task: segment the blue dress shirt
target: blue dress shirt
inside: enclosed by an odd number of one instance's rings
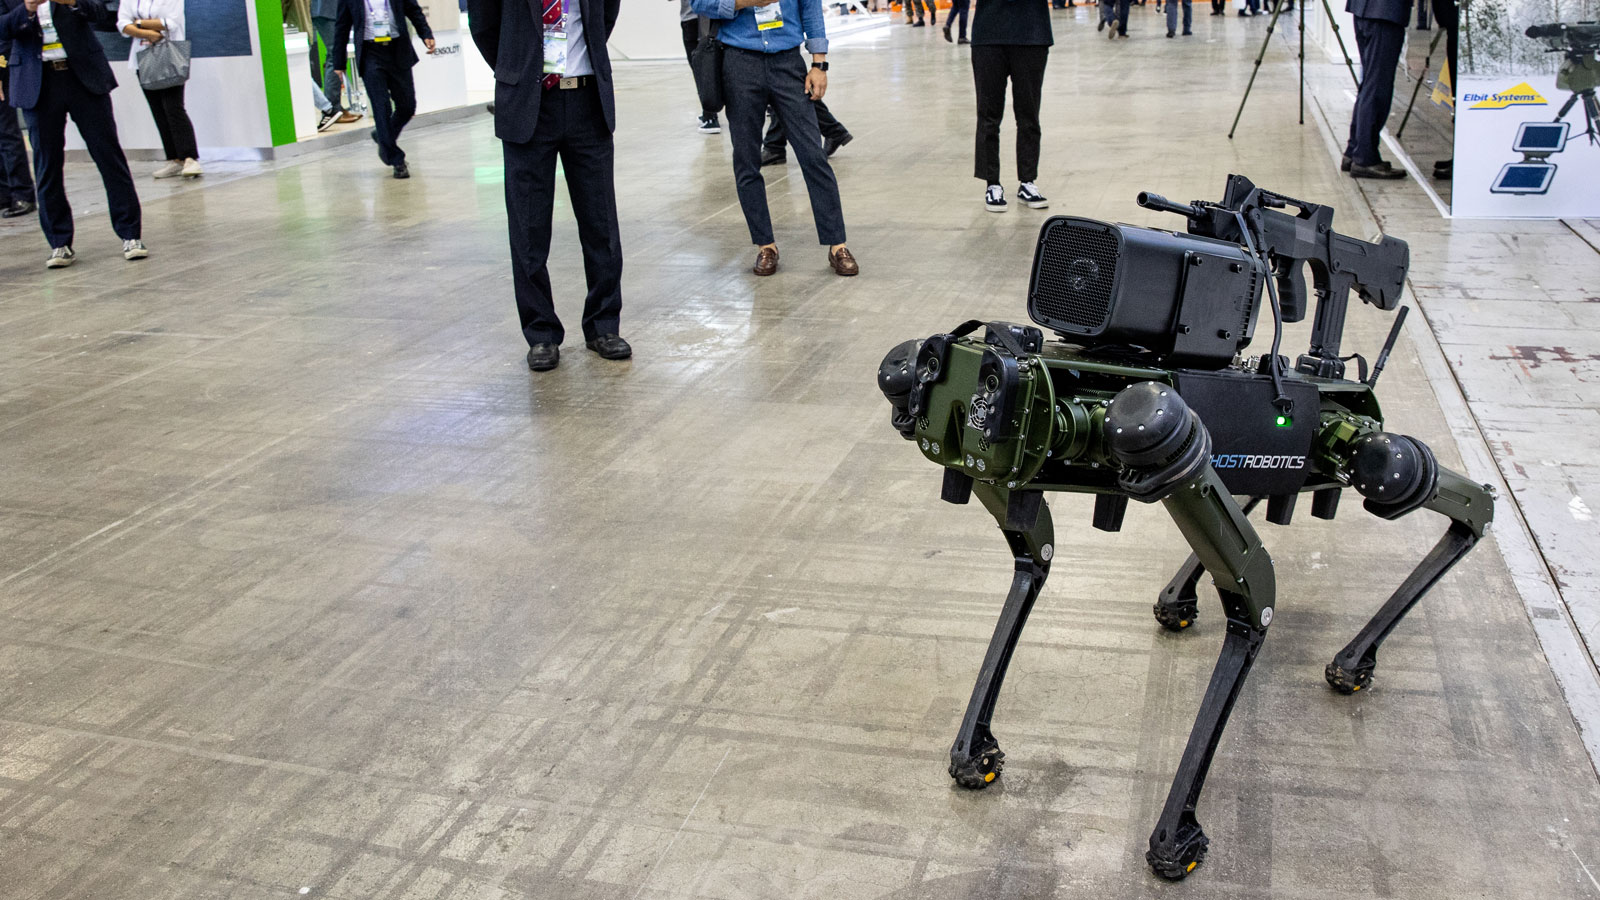
[[[734,0],[690,0],[694,12],[712,19],[720,20],[718,38],[727,46],[751,51],[773,53],[792,50],[800,46],[803,40],[808,51],[814,54],[826,54],[828,49],[822,0],[779,0],[783,27],[764,30],[758,30],[755,17],[756,7],[736,9]]]

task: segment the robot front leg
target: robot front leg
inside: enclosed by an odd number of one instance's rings
[[[1153,607],[1154,617],[1163,628],[1175,632],[1184,630],[1193,625],[1198,616],[1198,583],[1205,570],[1196,554],[1191,553],[1162,591]],[[1247,517],[1264,498],[1260,496],[1253,496],[1241,509]]]
[[[1474,483],[1457,473],[1438,466],[1428,446],[1408,436],[1378,432],[1355,441],[1350,463],[1351,481],[1366,498],[1365,508],[1383,518],[1396,519],[1422,507],[1441,513],[1452,521],[1447,531],[1374,616],[1324,670],[1327,682],[1336,690],[1348,695],[1371,685],[1378,647],[1423,595],[1475,546],[1486,532],[1493,518],[1493,494],[1490,486]]]
[[[1053,526],[1048,508],[1038,492],[1012,491],[980,483],[973,486],[973,491],[998,521],[1015,558],[1014,578],[950,754],[949,774],[964,788],[981,789],[994,781],[1002,772],[1005,755],[1000,749],[990,727],[996,700],[1017,641],[1045,581],[1053,553]]]

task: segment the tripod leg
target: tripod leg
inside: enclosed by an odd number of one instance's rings
[[[1261,49],[1255,59],[1251,75],[1243,95],[1235,118],[1228,134],[1229,140],[1233,137],[1266,52],[1269,46],[1278,18],[1281,13],[1281,4],[1274,10],[1272,18],[1269,22]]]
[[[1452,471],[1440,469],[1431,497],[1421,505],[1451,518],[1451,526],[1424,559],[1389,598],[1375,615],[1325,669],[1325,678],[1334,689],[1346,695],[1370,686],[1375,668],[1377,648],[1399,622],[1444,575],[1471,550],[1486,531],[1493,515],[1493,498],[1487,486],[1477,484]]]
[[[1206,570],[1214,574],[1228,623],[1224,643],[1160,817],[1150,837],[1146,860],[1157,875],[1173,880],[1182,879],[1203,861],[1210,843],[1197,819],[1196,808],[1213,758],[1230,714],[1271,623],[1275,598],[1275,579],[1272,563],[1258,536],[1208,463],[1200,474],[1162,500]]]
[[[1328,0],[1322,0],[1326,16],[1341,51],[1342,56],[1351,75],[1354,85],[1359,89],[1360,79],[1356,76],[1351,58],[1342,37],[1340,27]]]
[[[1153,610],[1157,622],[1169,631],[1181,631],[1191,626],[1198,617],[1198,601],[1197,588],[1199,580],[1205,571],[1197,556],[1191,553],[1160,594]],[[1264,497],[1254,495],[1242,508],[1243,515],[1248,516]]]
[[[1441,28],[1435,35],[1425,56],[1421,77],[1417,79],[1413,92],[1401,122],[1395,134],[1395,140],[1399,140],[1402,135],[1410,117],[1424,81],[1431,70],[1431,54],[1436,51],[1441,38],[1445,36],[1445,31]]]
[[[1046,580],[1053,551],[1053,526],[1048,507],[1040,501],[1036,521],[1022,529],[1008,528],[1008,509],[1014,510],[1011,491],[978,482],[972,491],[998,521],[1016,560],[1013,581],[987,651],[959,731],[950,751],[949,775],[963,788],[983,789],[1002,773],[1004,757],[990,727],[996,700],[1022,628]],[[1011,524],[1018,524],[1013,514]]]

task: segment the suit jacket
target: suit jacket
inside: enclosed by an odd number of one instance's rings
[[[486,62],[494,69],[496,81],[496,136],[505,142],[524,143],[532,139],[543,95],[543,0],[467,0],[472,37]],[[615,131],[615,109],[612,70],[606,45],[619,13],[621,0],[568,0],[580,3],[584,36],[608,131]]]
[[[1053,46],[1053,35],[1049,5],[1038,0],[988,0],[978,4],[973,14],[971,29],[971,41],[973,45]]]
[[[367,20],[366,0],[338,0],[338,12],[335,25],[334,46],[329,48],[330,60],[336,71],[342,71],[346,65],[347,49],[351,36],[355,36],[356,71],[363,71],[365,48],[364,34]],[[417,0],[388,0],[393,20],[393,44],[402,64],[408,67],[414,66],[420,61],[411,42],[411,36],[406,24],[407,19],[415,26],[417,35],[424,39],[431,39],[434,35]]]
[[[1346,10],[1355,16],[1386,21],[1405,26],[1409,23],[1411,12],[1411,0],[1347,0]]]
[[[92,31],[97,30],[114,31],[115,15],[107,11],[100,0],[77,0],[76,7],[54,5],[50,15],[67,56],[68,69],[91,94],[108,95],[118,84],[102,47]],[[36,15],[29,13],[21,0],[0,0],[0,41],[12,41],[11,52],[7,54],[9,79],[8,104],[29,111],[37,105],[43,78],[43,34]]]

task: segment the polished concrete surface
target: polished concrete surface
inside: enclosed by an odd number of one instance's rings
[[[344,148],[147,198],[148,262],[124,264],[81,171],[73,175],[81,216],[78,266],[46,273],[42,239],[23,225],[0,230],[0,895],[10,898],[496,898],[1585,897],[1600,894],[1600,787],[1496,541],[1484,542],[1386,643],[1375,689],[1347,699],[1327,690],[1320,670],[1444,529],[1426,514],[1384,524],[1347,502],[1341,520],[1264,531],[1279,571],[1280,613],[1219,753],[1199,814],[1214,841],[1210,861],[1179,888],[1151,877],[1141,857],[1222,635],[1209,591],[1196,629],[1174,637],[1155,627],[1148,606],[1185,549],[1159,508],[1135,507],[1119,536],[1090,530],[1086,500],[1054,501],[1060,549],[995,719],[1009,767],[990,791],[960,792],[944,774],[945,756],[1010,575],[1011,559],[982,511],[938,502],[939,473],[891,431],[872,374],[888,346],[974,317],[1019,319],[1033,238],[1045,212],[985,213],[970,168],[971,90],[964,49],[897,25],[838,48],[829,102],[858,138],[836,158],[861,278],[836,279],[816,244],[797,168],[768,172],[784,270],[758,282],[732,188],[727,138],[695,134],[689,76],[680,64],[622,69],[618,140],[629,364],[604,363],[570,340],[558,371],[531,376],[510,298],[499,154],[486,119],[416,131],[406,142],[415,178],[395,183],[364,148]],[[1136,9],[1134,40],[1105,42],[1083,10],[1060,14],[1047,88],[1043,186],[1056,212],[1173,225],[1132,205],[1145,187],[1178,198],[1214,198],[1231,170],[1293,195],[1339,203],[1344,229],[1372,233],[1364,197],[1336,174],[1319,127],[1294,125],[1292,80],[1260,82],[1240,141],[1223,137],[1262,25],[1201,15],[1190,41],[1166,41],[1152,13]],[[1448,391],[1408,336],[1384,376],[1389,422],[1461,466]],[[561,202],[552,274],[575,332],[583,281],[570,212]],[[1346,346],[1375,351],[1391,318],[1356,308]]]

